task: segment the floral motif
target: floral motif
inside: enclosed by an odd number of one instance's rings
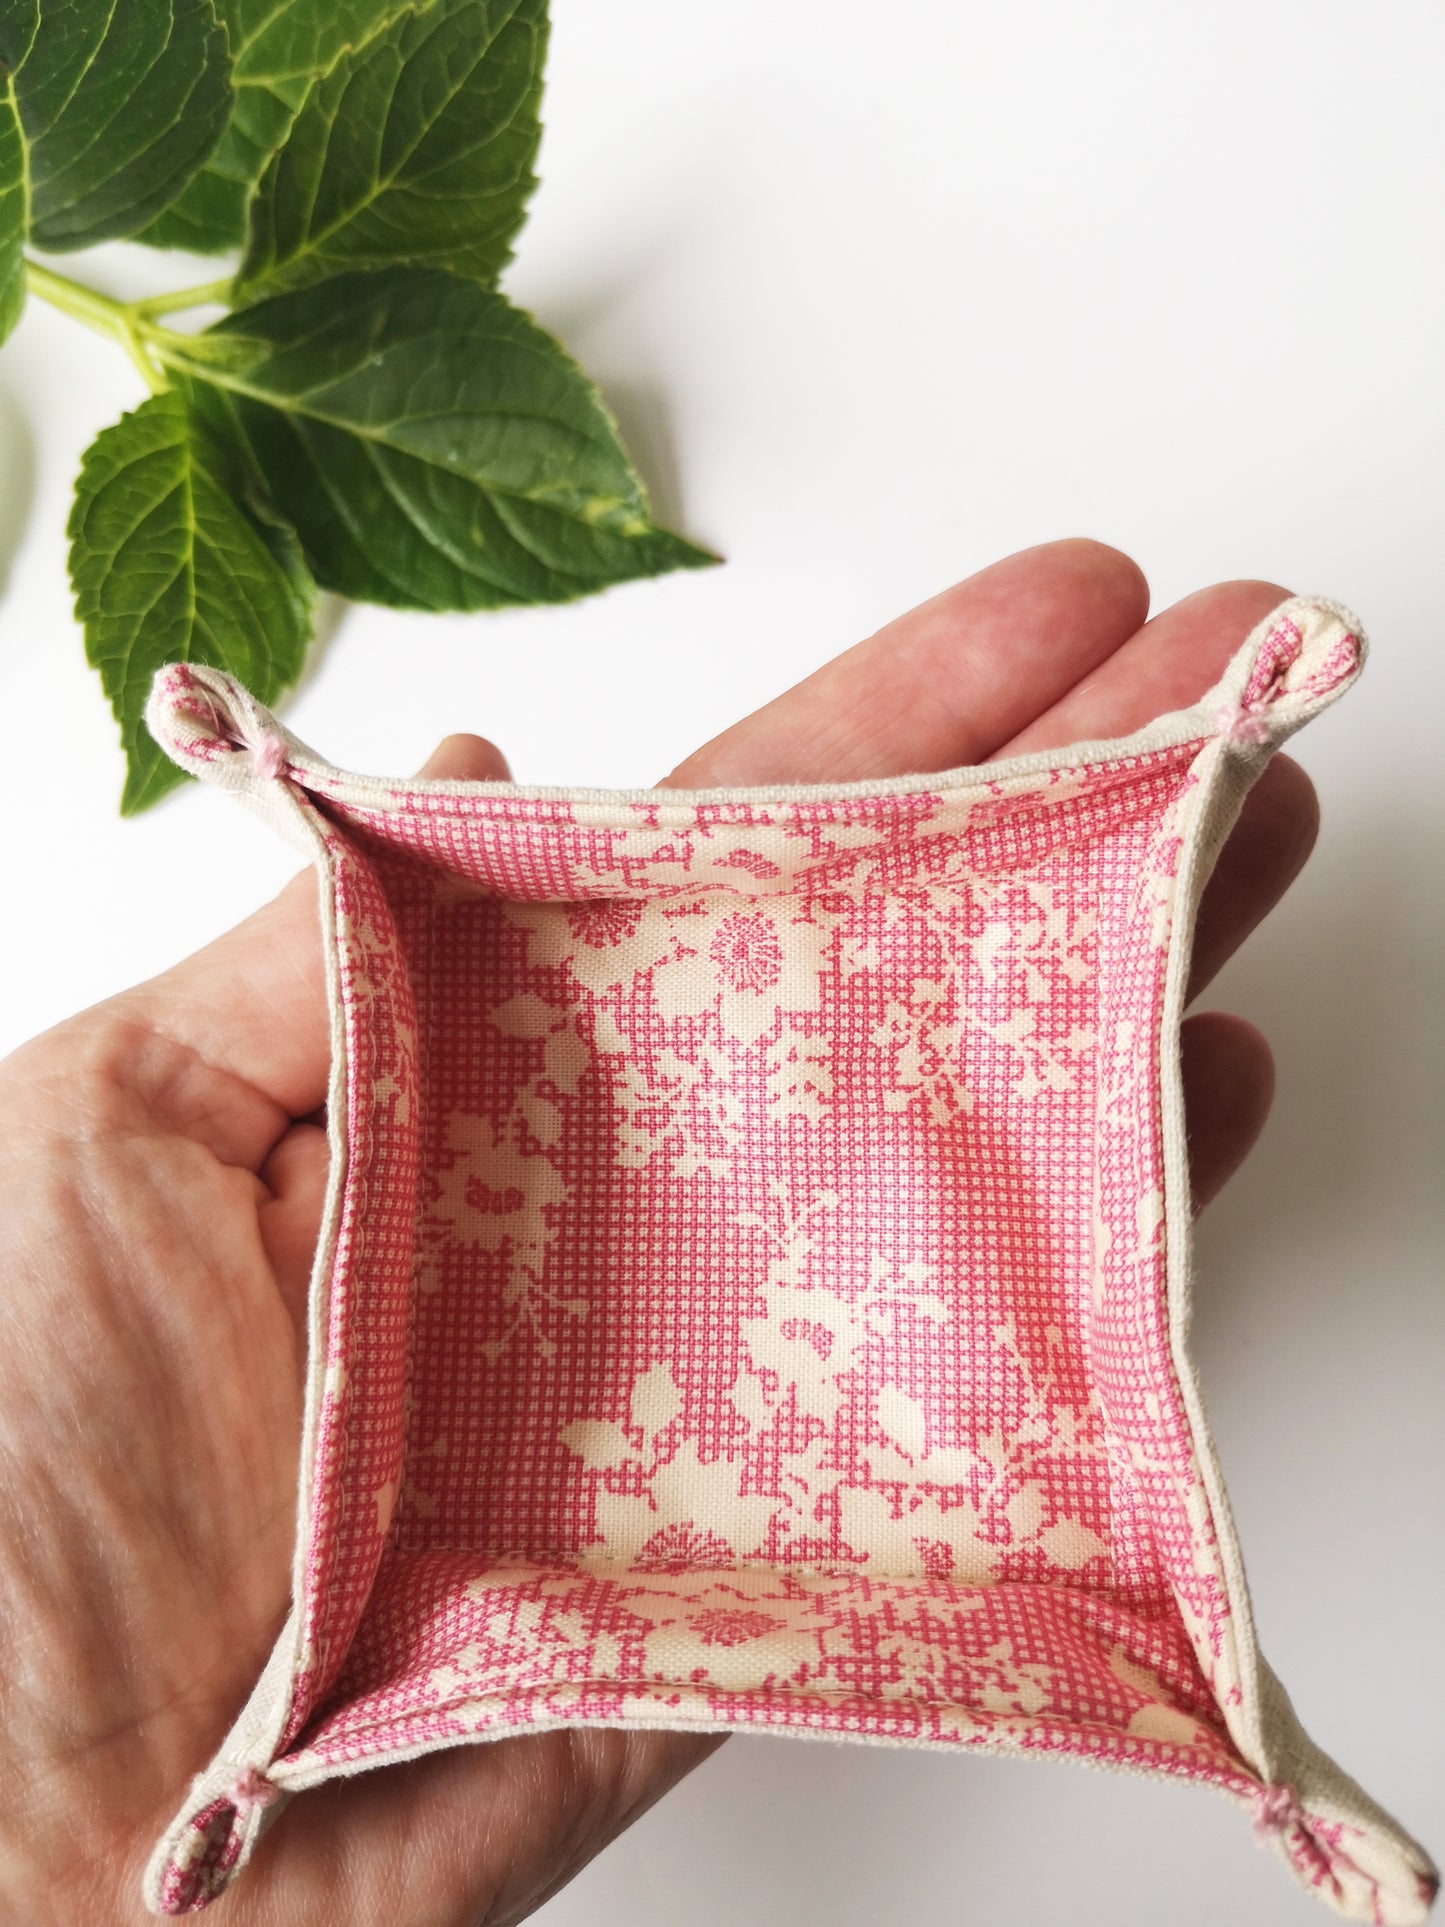
[[[716,891],[710,895],[625,902],[613,899],[564,909],[546,904],[517,909],[514,920],[528,932],[530,958],[539,964],[563,967],[579,989],[598,999],[620,992],[631,994],[645,980],[658,1016],[665,1022],[712,1017],[721,1041],[749,1046],[774,1029],[781,1013],[794,1017],[819,1010],[826,949],[837,917],[791,897],[757,898],[742,912],[731,895]]]
[[[634,937],[643,913],[641,904],[624,899],[603,899],[595,902],[567,907],[565,911],[567,926],[571,934],[584,945],[599,949],[614,948]]]
[[[776,984],[782,975],[783,956],[773,919],[760,912],[749,914],[737,912],[726,917],[713,938],[709,953],[726,985],[735,992],[761,992]]]
[[[734,1564],[734,1555],[726,1540],[710,1530],[700,1530],[690,1522],[665,1526],[649,1538],[634,1562],[637,1571],[676,1574],[696,1569],[727,1568]]]
[[[783,1628],[785,1622],[763,1612],[743,1609],[714,1608],[693,1615],[689,1622],[693,1630],[699,1634],[704,1645],[731,1647],[742,1644]]]
[[[568,1195],[565,1179],[552,1161],[527,1145],[525,1111],[520,1107],[502,1128],[485,1118],[457,1112],[448,1117],[430,1199],[418,1230],[417,1289],[427,1293],[444,1287],[447,1260],[467,1251],[498,1266],[502,1280],[500,1297],[505,1319],[500,1335],[484,1341],[483,1353],[492,1359],[524,1329],[531,1330],[544,1356],[555,1351],[555,1328],[561,1318],[586,1318],[587,1301],[549,1276],[546,1259],[556,1237],[556,1212]]]
[[[931,1578],[947,1578],[954,1569],[954,1551],[945,1540],[921,1538],[914,1539],[924,1573]]]

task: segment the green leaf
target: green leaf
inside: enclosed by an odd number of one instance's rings
[[[46,0],[7,0],[0,12],[0,66],[8,69],[28,158],[31,237],[40,248],[62,252],[137,232],[178,194],[218,141],[229,117],[232,99],[226,41],[210,0]]]
[[[231,671],[264,702],[270,702],[299,675],[311,629],[314,589],[296,552],[295,537],[272,515],[266,520],[240,506],[235,493],[245,482],[229,452],[196,420],[179,393],[154,396],[99,436],[84,456],[69,526],[71,579],[89,662],[98,670],[121,729],[128,767],[121,812],[132,815],[152,803],[182,777],[144,729],[144,708],[155,669],[171,660],[203,663]]]
[[[348,269],[407,263],[443,267],[491,284],[506,264],[536,178],[532,170],[541,129],[538,117],[547,31],[546,0],[433,0],[433,5],[403,14],[335,65],[313,88],[260,182],[251,211],[250,234],[238,284],[252,294],[302,286]]]
[[[4,341],[18,321],[25,299],[25,277],[23,250],[27,224],[26,150],[14,97],[12,76],[0,69],[0,342]]]
[[[0,67],[12,77],[27,58],[38,35],[40,24],[39,0],[4,0],[0,7]]]
[[[231,120],[217,148],[179,196],[139,237],[150,244],[212,254],[241,246],[246,239],[246,206],[274,151],[284,143],[294,117],[316,77],[330,69],[345,50],[365,40],[398,11],[398,0],[220,0],[218,11],[229,35],[235,102]]]
[[[352,274],[236,312],[200,337],[166,336],[157,350],[217,431],[246,451],[254,474],[299,535],[310,566],[322,584],[354,598],[423,609],[473,609],[568,600],[621,580],[707,565],[717,558],[651,523],[645,494],[597,392],[554,340],[498,293],[440,270],[396,269]]]

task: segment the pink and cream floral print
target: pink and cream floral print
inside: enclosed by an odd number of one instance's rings
[[[1423,1918],[1437,1885],[1428,1857],[1307,1739],[1256,1646],[1240,1559],[1187,1345],[1191,1222],[1177,1043],[1196,904],[1224,836],[1273,749],[1355,677],[1359,628],[1337,604],[1296,598],[1259,626],[1207,700],[1128,739],[873,786],[631,794],[347,776],[320,761],[220,672],[173,665],[156,678],[149,726],[183,767],[240,795],[304,850],[319,872],[333,1027],[330,1189],[314,1273],[293,1613],[254,1696],[154,1855],[147,1897],[164,1914],[201,1908],[234,1877],[278,1802],[339,1773],[557,1724],[747,1729],[1052,1755],[1205,1783],[1240,1801],[1298,1878],[1347,1918],[1402,1927]]]

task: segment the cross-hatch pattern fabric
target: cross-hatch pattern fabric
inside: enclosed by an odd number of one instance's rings
[[[1336,603],[1294,598],[1257,628],[1209,697],[1127,739],[879,785],[632,794],[350,776],[324,764],[219,671],[172,665],[157,676],[148,723],[180,765],[240,795],[302,848],[318,870],[332,1022],[331,1181],[314,1273],[292,1616],[255,1694],[155,1852],[146,1897],[163,1914],[201,1908],[230,1882],[286,1797],[341,1773],[558,1724],[742,1729],[1053,1755],[1209,1784],[1242,1802],[1300,1880],[1347,1917],[1399,1927],[1422,1919],[1437,1887],[1427,1855],[1306,1737],[1257,1649],[1237,1546],[1187,1347],[1191,1222],[1177,1042],[1196,906],[1225,835],[1274,748],[1355,677],[1360,628]]]

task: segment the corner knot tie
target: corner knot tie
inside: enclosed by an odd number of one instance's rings
[[[1232,745],[1260,745],[1269,738],[1269,726],[1261,705],[1239,703],[1219,709],[1214,718],[1214,727],[1219,736]]]
[[[1293,1824],[1303,1821],[1303,1815],[1295,1788],[1283,1782],[1262,1787],[1254,1800],[1254,1822],[1256,1837],[1266,1840]]]
[[[236,1810],[239,1817],[244,1818],[254,1811],[266,1809],[282,1797],[282,1790],[257,1769],[252,1767],[242,1772],[229,1790],[227,1797]]]
[[[288,760],[285,742],[278,732],[268,729],[262,732],[253,744],[248,745],[253,772],[260,778],[271,779],[279,777],[286,771]]]

